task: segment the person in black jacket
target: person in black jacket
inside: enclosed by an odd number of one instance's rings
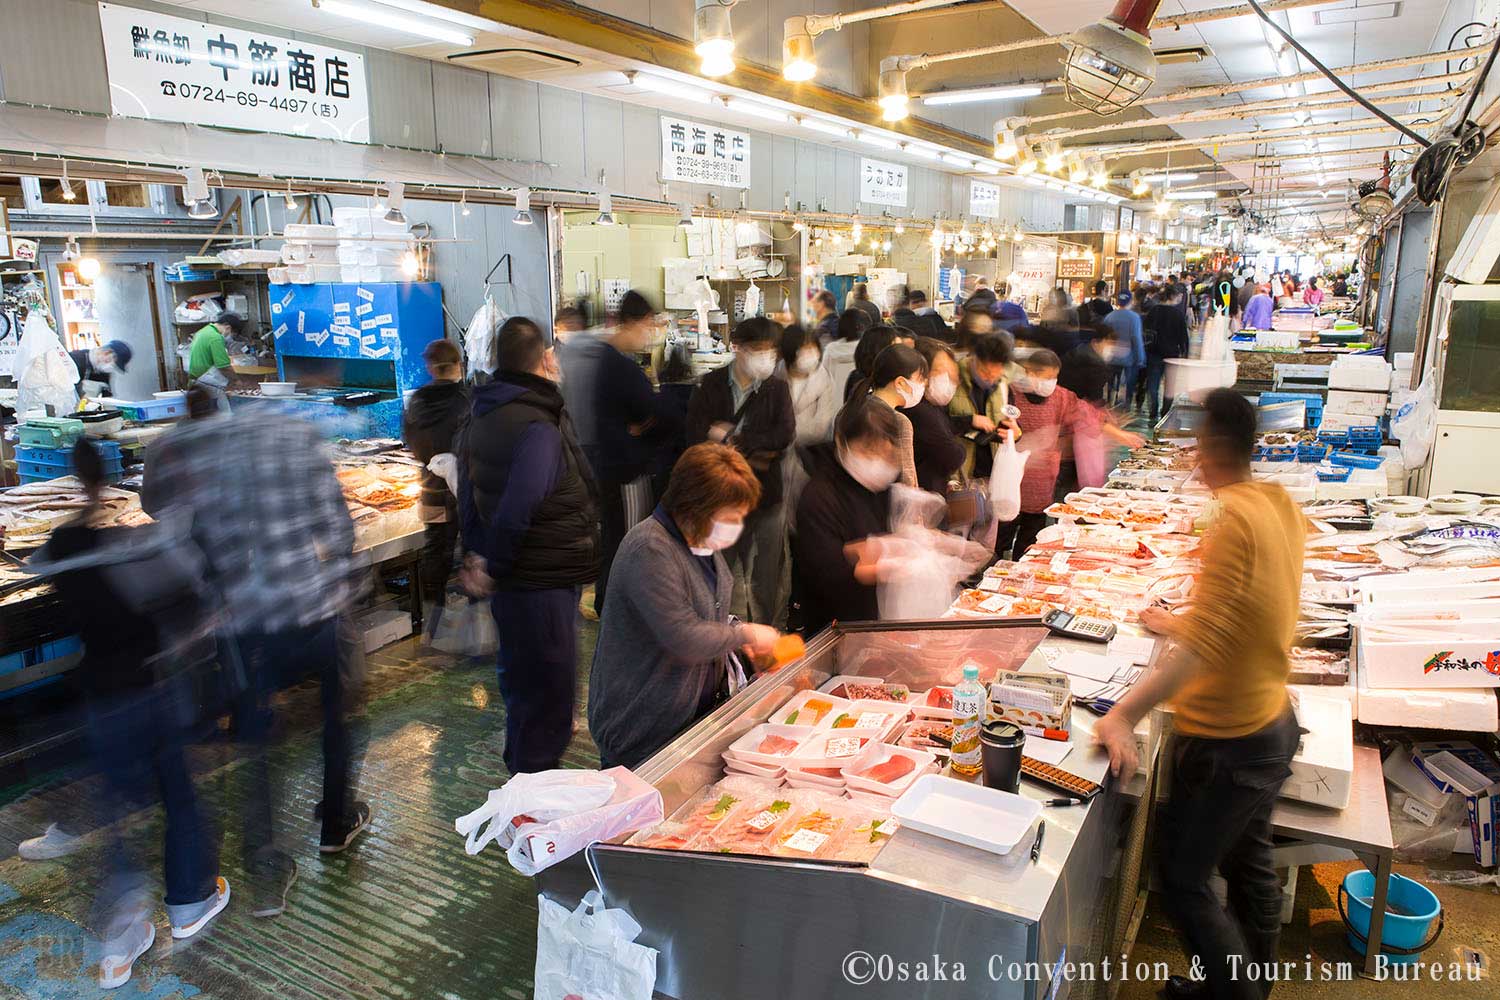
[[[578,588],[597,577],[600,551],[595,487],[557,385],[561,366],[541,330],[529,319],[514,316],[501,327],[497,344],[499,367],[495,381],[475,389],[470,417],[459,446],[460,504],[466,556],[465,581],[471,592],[492,592],[491,608],[499,631],[498,684],[506,709],[505,764],[512,774],[556,769],[572,735],[578,620]]]
[[[1093,297],[1082,304],[1080,308],[1080,321],[1084,327],[1100,322],[1113,310],[1113,306],[1108,299],[1108,283],[1100,279],[1093,284]]]
[[[432,381],[416,390],[403,413],[402,439],[423,467],[418,515],[426,531],[420,565],[422,598],[426,607],[426,631],[429,636],[435,632],[452,566],[459,527],[457,500],[442,477],[426,467],[436,455],[453,452],[453,442],[460,422],[469,406],[468,388],[462,381],[462,356],[457,346],[444,338],[429,343],[422,354]]]
[[[1190,342],[1187,321],[1181,306],[1180,290],[1170,284],[1162,287],[1157,303],[1148,310],[1143,318],[1146,340],[1147,356],[1146,391],[1149,398],[1149,421],[1154,428],[1162,406],[1160,392],[1167,360],[1188,357],[1190,348]],[[1171,399],[1165,403],[1165,410],[1171,410]]]
[[[828,344],[840,339],[839,322],[840,317],[833,292],[822,290],[814,295],[812,301],[816,331],[822,347],[826,348]]]
[[[913,448],[918,485],[921,489],[941,495],[946,494],[949,483],[961,469],[966,456],[965,448],[955,432],[948,408],[958,388],[960,377],[958,361],[951,347],[935,338],[923,337],[917,341],[916,349],[928,363],[929,371],[923,400],[904,411],[913,427]]]
[[[880,618],[876,586],[877,555],[865,540],[890,532],[891,485],[899,478],[899,426],[894,409],[865,397],[848,403],[837,418],[834,443],[807,448],[804,460],[811,477],[798,505],[798,532],[793,539],[793,573],[802,599],[803,634],[810,638],[833,621],[868,621]]]
[[[735,353],[734,361],[705,376],[688,404],[687,445],[710,441],[730,444],[744,456],[762,484],[758,506],[747,516],[741,537],[724,555],[735,578],[734,611],[744,620],[777,627],[785,623],[787,598],[782,581],[787,541],[786,518],[783,503],[782,456],[795,440],[796,426],[795,411],[787,382],[775,373],[783,328],[765,317],[755,317],[739,323],[730,334]]]

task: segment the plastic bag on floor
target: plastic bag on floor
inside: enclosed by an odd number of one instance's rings
[[[448,593],[433,630],[431,644],[433,648],[450,655],[480,658],[494,655],[498,648],[498,631],[488,601],[473,599],[459,591],[454,590]]]
[[[572,911],[540,894],[539,898],[538,939],[534,995],[537,1000],[652,1000],[656,978],[657,950],[635,943],[642,927],[623,909],[606,909],[598,892],[589,892],[576,910]]]

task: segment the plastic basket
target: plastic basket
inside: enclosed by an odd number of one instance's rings
[[[23,446],[31,446],[49,448],[69,447],[85,434],[83,421],[72,418],[37,417],[29,419],[18,427],[18,443]]]
[[[1333,465],[1358,469],[1376,469],[1381,467],[1385,461],[1384,456],[1359,454],[1354,452],[1333,452],[1328,459]]]
[[[1328,444],[1303,442],[1297,446],[1298,461],[1310,463],[1322,462],[1331,452],[1331,448]]]
[[[1317,478],[1323,482],[1342,483],[1348,480],[1352,472],[1351,468],[1343,466],[1320,466],[1316,471]]]

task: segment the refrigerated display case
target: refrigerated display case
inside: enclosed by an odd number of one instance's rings
[[[1500,446],[1500,285],[1457,285],[1445,283],[1440,287],[1429,349],[1438,411],[1431,457],[1422,484],[1424,495],[1439,495],[1457,492],[1500,493],[1500,465],[1492,461],[1476,460],[1476,456],[1493,455]]]
[[[1044,809],[1046,832],[1038,860],[1030,860],[1034,830],[1003,856],[901,827],[868,865],[633,847],[619,837],[544,871],[537,880],[548,896],[571,906],[599,883],[609,905],[625,907],[645,929],[640,939],[660,951],[657,992],[668,997],[911,997],[912,981],[854,982],[843,962],[852,953],[930,964],[934,956],[965,965],[966,982],[945,982],[943,996],[1061,1000],[1090,996],[1108,984],[1080,981],[1059,972],[1069,963],[1120,955],[1128,918],[1138,901],[1148,810],[1137,806],[1154,780],[1155,734],[1145,740],[1144,771],[1124,786],[1106,777],[1107,760],[1090,750],[1093,715],[1079,707],[1073,715],[1073,748],[1060,766],[1105,787],[1086,805]],[[1099,651],[1097,645],[1053,638],[1037,622],[941,621],[834,625],[812,642],[802,660],[758,679],[635,770],[662,793],[667,816],[724,776],[723,750],[802,692],[848,676],[879,678],[919,691],[959,681],[964,663],[977,662],[986,683],[1005,668],[1043,669],[1057,651]],[[1021,794],[1042,801],[1058,795],[1023,779]]]

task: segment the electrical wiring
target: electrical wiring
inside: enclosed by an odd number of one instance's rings
[[[1425,204],[1434,204],[1441,196],[1453,171],[1477,158],[1483,151],[1485,144],[1485,133],[1469,116],[1479,94],[1500,50],[1500,37],[1497,37],[1482,68],[1471,85],[1467,101],[1453,129],[1427,146],[1412,166],[1412,179],[1417,197]]]

